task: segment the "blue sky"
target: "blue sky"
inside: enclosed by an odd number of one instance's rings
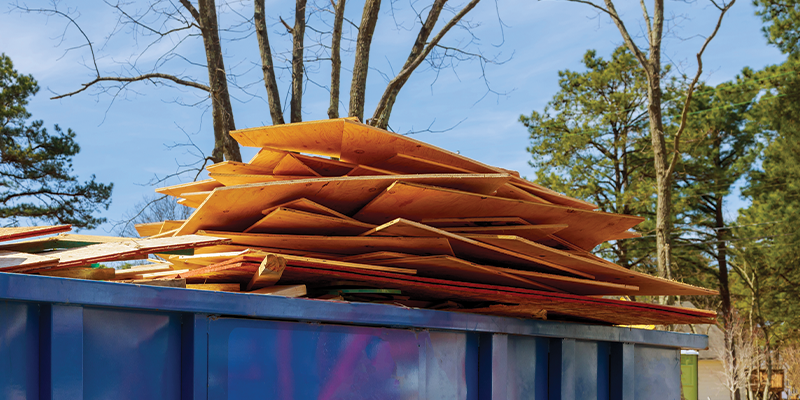
[[[565,69],[580,70],[582,55],[591,48],[606,58],[622,42],[615,26],[587,6],[559,1],[483,0],[468,16],[476,42],[464,29],[453,29],[443,43],[450,46],[464,46],[505,63],[485,66],[485,75],[492,89],[501,94],[488,93],[480,63],[468,60],[438,72],[424,65],[416,72],[400,94],[389,125],[400,133],[432,127],[436,132],[458,125],[447,132],[417,133],[416,138],[496,166],[520,171],[524,176],[533,177],[526,148],[528,141],[526,129],[518,122],[519,115],[542,109],[557,90],[557,71]],[[211,116],[204,108],[180,105],[202,101],[202,93],[188,89],[137,83],[115,96],[91,91],[61,100],[49,100],[52,94],[73,91],[92,78],[88,47],[66,50],[85,43],[79,33],[62,18],[14,11],[10,7],[0,14],[0,51],[11,57],[18,72],[34,75],[42,89],[29,106],[34,118],[76,130],[82,151],[74,160],[75,172],[82,178],[95,173],[99,182],[115,182],[112,207],[103,215],[113,222],[155,188],[146,184],[154,177],[174,173],[180,164],[195,161],[186,147],[168,148],[171,143],[187,143],[187,135],[207,154],[211,149]],[[761,24],[750,1],[739,1],[727,16],[718,35],[705,54],[703,79],[712,84],[730,80],[745,66],[757,69],[783,61],[784,57],[767,43],[760,31]],[[366,115],[370,115],[387,82],[382,74],[391,76],[401,68],[415,36],[412,7],[420,8],[426,1],[384,1],[375,35],[368,80]],[[223,33],[226,67],[241,88],[232,90],[237,129],[271,124],[261,76],[255,36],[245,29],[239,33]],[[131,38],[127,26],[120,26],[110,8],[96,2],[72,1],[58,4],[63,11],[69,7],[95,46],[103,74],[119,73],[123,64],[146,48],[152,37]],[[716,10],[706,1],[666,1],[669,21],[664,42],[664,61],[691,75],[695,70],[694,56],[716,20]],[[308,67],[312,82],[307,83],[303,106],[304,120],[327,118],[329,67],[324,61]],[[190,39],[179,45],[180,57],[165,62],[160,71],[208,81],[205,71],[193,64],[205,62],[200,39]],[[293,1],[267,1],[267,14],[271,43],[277,53],[276,65],[291,43],[277,17],[293,21]],[[236,24],[252,14],[252,2],[231,1],[221,8],[220,26]],[[641,12],[635,1],[616,5],[631,32],[641,40]],[[154,45],[135,61],[138,68],[148,73],[157,58],[176,43],[167,38]],[[345,115],[353,54],[344,54],[341,115]],[[358,22],[363,2],[349,1],[347,17]],[[309,19],[309,25],[325,30],[325,13],[319,12]],[[734,195],[728,201],[731,215],[743,203]],[[288,91],[287,71],[279,75],[281,92]],[[48,7],[50,2],[28,1],[28,7]],[[310,8],[326,6],[327,1],[309,0]],[[107,234],[112,225],[108,222],[94,233]],[[245,161],[257,150],[242,148]],[[307,48],[315,49],[313,35],[308,33]],[[168,183],[191,180],[189,175]]]

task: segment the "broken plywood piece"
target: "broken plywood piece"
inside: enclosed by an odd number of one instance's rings
[[[390,171],[363,165],[359,165],[345,175],[350,176],[361,176],[392,175],[396,175],[397,173]]]
[[[244,233],[304,234],[343,236],[353,236],[374,227],[374,225],[358,222],[349,217],[345,219],[301,211],[283,207],[279,207],[245,230]]]
[[[278,181],[297,180],[307,179],[311,177],[307,176],[267,175],[228,174],[210,173],[209,176],[225,186],[232,186],[245,185]]]
[[[304,176],[309,177],[318,177],[322,176],[300,160],[293,154],[289,153],[276,165],[272,171],[272,174],[278,175]]]
[[[210,192],[201,192],[183,193],[181,198],[176,202],[187,207],[193,208],[197,208],[201,206],[204,201],[214,192],[212,191]]]
[[[255,166],[245,163],[233,161],[224,161],[222,162],[207,166],[206,169],[209,173],[231,174],[257,175],[261,174],[268,175],[272,173],[271,169]]]
[[[485,217],[481,218],[440,218],[422,219],[420,222],[427,225],[442,229],[462,227],[477,227],[506,226],[529,225],[531,224],[519,217]]]
[[[267,215],[276,209],[280,207],[317,214],[353,221],[357,221],[356,220],[346,215],[314,202],[305,198],[299,198],[261,211],[262,215]]]
[[[560,231],[566,228],[567,224],[554,224],[552,225],[528,225],[506,226],[472,227],[465,227],[443,228],[445,231],[457,233],[463,236],[467,236],[472,234],[514,235],[535,242],[545,241],[549,239],[551,235]]]
[[[169,271],[173,270],[172,264],[166,263],[154,263],[148,264],[135,266],[128,269],[120,269],[115,271],[114,279],[131,279],[136,276],[149,273]]]
[[[242,231],[260,219],[260,214],[262,210],[302,197],[347,215],[356,211],[396,181],[418,182],[447,187],[456,187],[480,193],[490,193],[508,180],[509,175],[505,174],[463,175],[401,175],[370,177],[317,178],[298,181],[282,181],[240,186],[216,188],[202,205],[194,212],[180,229],[178,234],[190,234],[200,230],[217,230]]]
[[[455,173],[473,173],[475,172],[462,168],[456,167],[425,159],[405,154],[397,154],[385,160],[373,162],[370,166],[386,170],[394,171],[397,173],[408,174]]]
[[[54,226],[22,227],[6,227],[0,228],[0,241],[7,241],[23,239],[34,237],[71,231],[71,225],[56,225]]]
[[[626,230],[641,222],[643,218],[536,203],[490,196],[477,195],[472,193],[408,182],[396,182],[356,213],[353,217],[364,222],[380,224],[398,217],[418,220],[440,218],[470,218],[493,217],[498,215],[517,216],[533,224],[565,224],[569,226],[560,232],[559,236],[584,249],[591,249],[608,238]]]

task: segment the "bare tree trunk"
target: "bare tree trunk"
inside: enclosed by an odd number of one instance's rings
[[[271,117],[273,125],[285,124],[283,116],[280,98],[280,94],[278,90],[274,68],[273,59],[269,42],[265,18],[265,0],[254,0],[254,21],[256,33],[262,65],[262,69]]]
[[[391,80],[380,99],[372,118],[371,124],[382,129],[387,129],[393,105],[399,92],[410,77],[411,73],[416,69],[450,29],[454,26],[470,11],[478,4],[480,0],[472,0],[449,21],[434,38],[428,42],[428,38],[438,19],[439,15],[447,0],[435,0],[427,17],[421,28],[410,54],[402,69],[395,78]]]
[[[341,49],[340,51],[345,5],[345,0],[340,0],[334,4],[335,12],[332,36],[331,55],[331,79],[330,102],[328,112],[329,119],[339,118],[340,79],[341,69]]]
[[[349,116],[358,118],[363,122],[364,115],[366,83],[369,66],[369,56],[373,34],[376,26],[380,8],[381,0],[366,0],[363,12],[356,43],[355,59],[350,94]]]
[[[187,0],[181,0],[182,4],[194,14],[200,26],[206,54],[209,77],[209,84],[212,101],[212,109],[215,143],[214,149],[211,156],[214,162],[222,162],[223,158],[232,161],[242,161],[238,143],[231,137],[229,132],[235,129],[235,125],[227,82],[227,77],[224,65],[219,37],[215,1],[211,0],[199,0],[198,5],[199,10],[195,10]]]
[[[293,39],[292,62],[292,97],[290,103],[290,122],[302,122],[302,107],[303,85],[304,61],[303,63],[305,22],[306,0],[296,0],[295,23],[292,32]]]

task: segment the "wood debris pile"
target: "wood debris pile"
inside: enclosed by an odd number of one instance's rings
[[[159,193],[177,197],[179,203],[197,209],[186,221],[166,221],[136,226],[142,238],[135,243],[152,243],[137,254],[163,254],[178,244],[196,248],[192,255],[165,255],[165,262],[115,272],[110,279],[132,281],[151,279],[185,282],[187,287],[342,300],[379,302],[396,305],[528,318],[541,318],[615,324],[709,323],[715,316],[714,312],[608,299],[601,296],[707,295],[714,291],[627,270],[588,252],[605,241],[636,237],[627,230],[640,222],[641,218],[594,211],[596,206],[568,197],[520,178],[517,173],[493,167],[404,136],[371,127],[352,119],[338,119],[241,130],[231,133],[241,145],[262,148],[249,163],[223,162],[208,167],[210,179],[158,189]],[[59,254],[41,253],[34,256],[57,259],[39,268],[9,271],[48,274],[98,261],[103,257],[63,258]]]

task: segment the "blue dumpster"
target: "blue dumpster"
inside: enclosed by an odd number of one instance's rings
[[[701,349],[707,347],[707,336],[615,327],[520,319],[397,307],[389,305],[308,300],[259,295],[213,292],[0,273],[0,399],[475,399],[651,399],[680,400],[680,348]]]

